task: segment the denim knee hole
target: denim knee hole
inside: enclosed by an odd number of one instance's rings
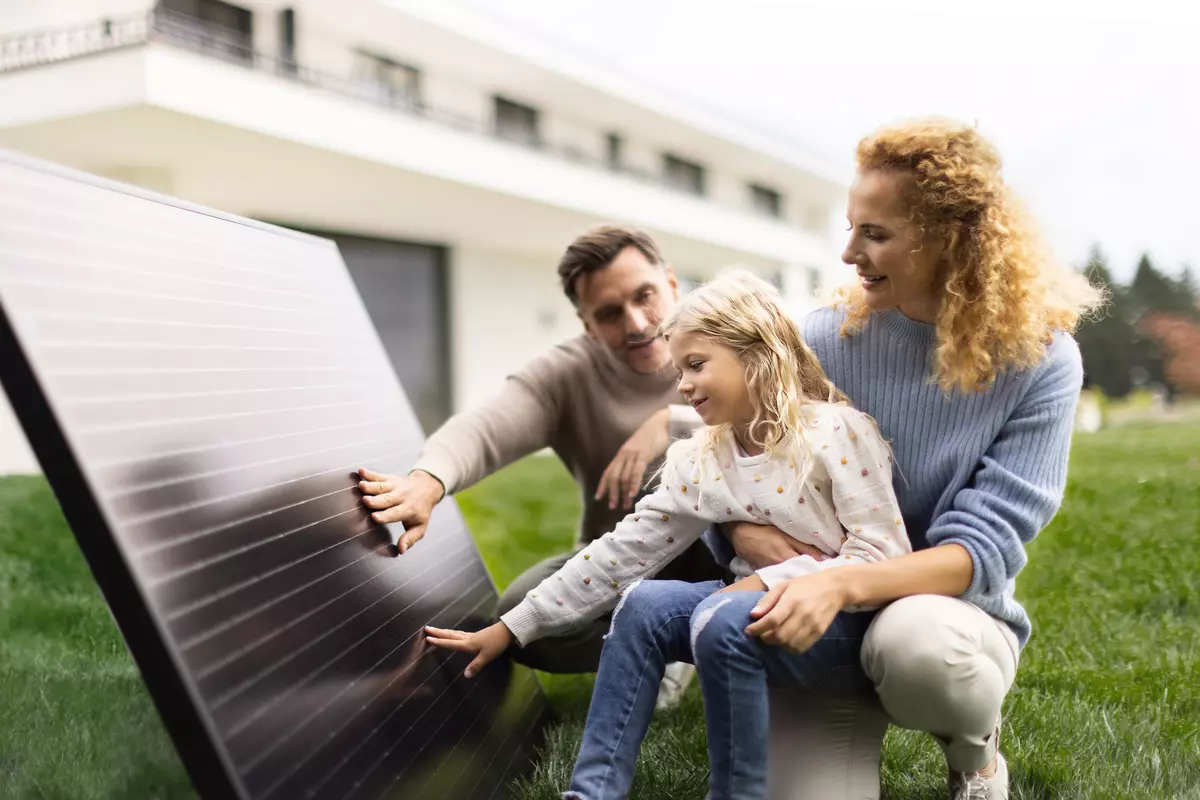
[[[699,638],[703,631],[722,607],[732,602],[732,598],[725,598],[701,610],[692,620],[690,642],[694,661],[697,657],[696,651]]]
[[[627,587],[622,594],[620,599],[613,611],[610,623],[609,631],[602,637],[605,641],[612,634],[615,629],[618,616],[632,592],[642,584],[643,579],[639,578]]]

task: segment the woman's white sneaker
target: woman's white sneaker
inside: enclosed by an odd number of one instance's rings
[[[1008,800],[1009,794],[1007,765],[1002,755],[997,750],[994,774],[986,777],[978,772],[950,772],[949,783],[949,800]]]
[[[684,662],[674,662],[666,665],[664,676],[660,684],[660,688],[656,704],[656,710],[664,710],[677,706],[685,691],[695,674],[695,666]]]

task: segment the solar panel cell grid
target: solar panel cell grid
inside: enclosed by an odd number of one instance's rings
[[[401,473],[415,460],[422,442],[421,431],[335,246],[327,241],[212,212],[0,153],[0,376],[197,787],[211,797],[500,797],[505,779],[525,766],[546,710],[539,686],[526,669],[508,666],[490,669],[474,681],[462,680],[463,657],[430,651],[419,634],[422,624],[478,628],[494,610],[497,595],[453,501],[440,504],[423,543],[397,558],[386,530],[370,521],[358,498],[353,471],[360,466]]]

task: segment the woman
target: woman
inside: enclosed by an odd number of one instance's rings
[[[789,774],[786,797],[817,799],[877,796],[879,747],[884,726],[852,689],[868,678],[893,724],[934,734],[947,757],[951,799],[1007,798],[1008,769],[998,748],[1001,708],[1032,626],[1013,594],[1014,579],[1026,561],[1025,545],[1049,522],[1062,501],[1074,412],[1083,379],[1079,351],[1071,335],[1080,317],[1103,299],[1081,276],[1050,258],[1001,176],[1001,162],[994,148],[971,127],[933,118],[882,129],[860,143],[848,210],[850,238],[842,259],[857,269],[858,281],[841,292],[835,305],[808,316],[803,333],[832,381],[877,422],[894,449],[897,495],[914,554],[799,577],[764,592],[747,580],[730,588],[749,588],[704,601],[692,617],[693,652],[707,703],[723,695],[732,701],[743,664],[762,660],[763,645],[792,652],[774,656],[774,684],[800,692],[785,705],[773,702],[772,724],[793,724],[793,739],[772,742],[773,797],[786,792],[777,775]],[[671,616],[677,611],[659,602],[638,604],[633,592],[606,646],[656,630],[655,615]],[[756,568],[774,559],[770,529],[744,528],[733,533],[734,548]],[[843,609],[884,605],[859,642],[846,642]],[[728,772],[736,775],[761,769],[761,755],[733,748]],[[831,692],[842,692],[839,709],[827,702]]]
[[[819,656],[824,631],[845,605],[894,601],[874,619],[864,638],[860,662],[894,725],[934,733],[947,757],[951,798],[1008,797],[1008,769],[998,748],[1001,704],[1014,679],[1019,653],[1029,639],[1031,622],[1013,595],[1014,580],[1027,560],[1025,547],[1055,514],[1063,497],[1074,412],[1083,377],[1078,349],[1071,335],[1082,315],[1100,304],[1102,297],[1081,275],[1051,259],[1002,177],[1000,157],[973,128],[935,118],[885,128],[859,143],[858,172],[849,200],[850,238],[842,259],[857,270],[859,282],[840,293],[838,307],[817,311],[806,320],[805,335],[832,380],[894,440],[898,496],[915,551],[907,557],[795,579],[760,602],[775,620],[761,635],[762,641]],[[735,541],[739,552],[753,545]]]

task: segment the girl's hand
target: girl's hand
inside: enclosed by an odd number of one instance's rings
[[[820,639],[846,604],[846,594],[838,575],[843,570],[830,570],[787,580],[775,585],[751,611],[751,616],[757,620],[744,629],[747,635],[759,637],[764,643],[782,646],[797,652],[804,652]]]
[[[475,655],[474,660],[469,664],[464,673],[465,677],[472,678],[481,669],[508,649],[514,639],[511,632],[503,622],[498,622],[478,632],[467,632],[437,628],[430,626],[425,627],[427,641],[434,646]]]

